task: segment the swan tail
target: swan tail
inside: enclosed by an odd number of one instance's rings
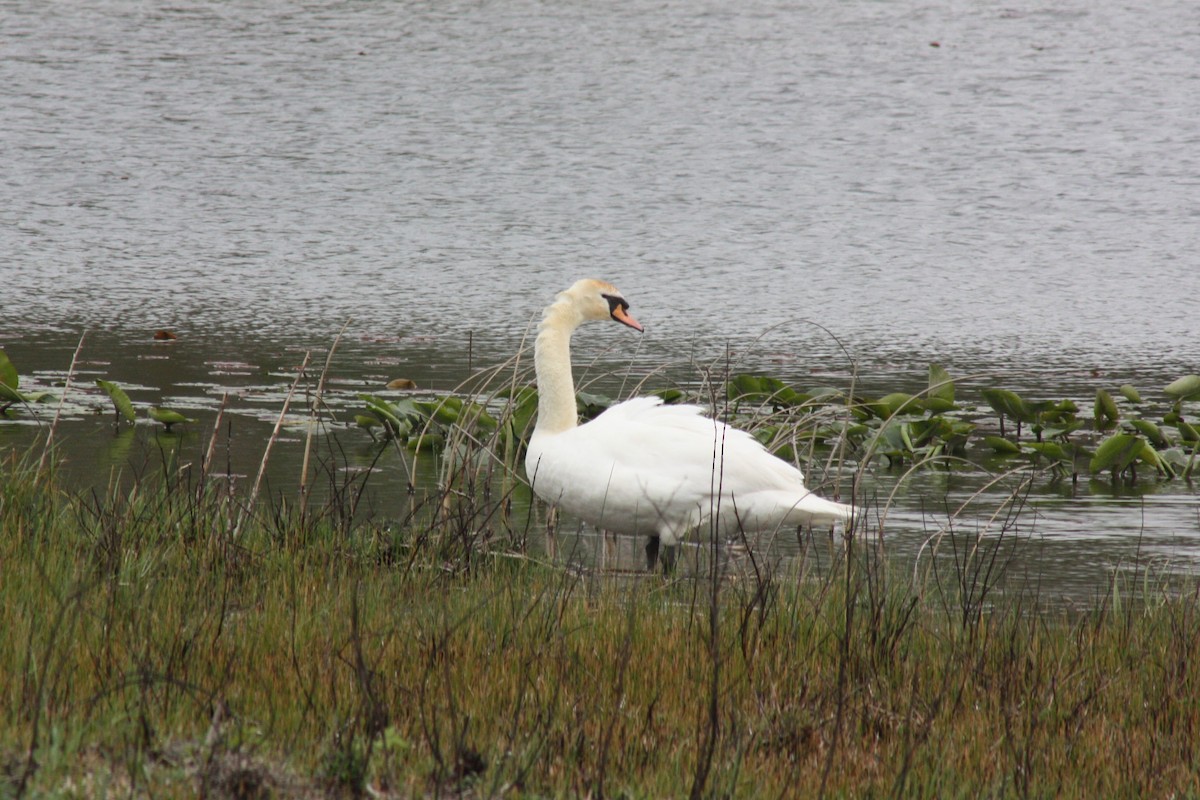
[[[793,492],[770,492],[771,497],[761,498],[775,507],[774,513],[768,512],[769,516],[797,525],[824,524],[835,522],[849,523],[853,520],[854,510],[852,506],[828,500],[810,492],[797,497]]]

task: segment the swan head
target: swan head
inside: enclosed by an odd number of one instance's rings
[[[618,289],[610,283],[593,279],[584,279],[577,282],[558,296],[555,305],[566,304],[579,324],[590,321],[613,320],[641,332],[643,327],[629,312],[629,304]]]

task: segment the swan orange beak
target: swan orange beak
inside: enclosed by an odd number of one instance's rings
[[[634,318],[630,315],[624,306],[618,305],[612,309],[611,314],[612,318],[619,322],[640,332],[644,331],[643,326]]]

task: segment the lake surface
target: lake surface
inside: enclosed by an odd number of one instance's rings
[[[449,390],[481,366],[512,356],[555,291],[586,275],[620,285],[647,330],[643,338],[603,329],[580,336],[577,359],[597,362],[597,372],[693,381],[722,360],[805,384],[847,382],[854,362],[865,385],[881,391],[918,388],[931,361],[967,377],[959,394],[990,384],[1088,404],[1096,389],[1132,382],[1147,396],[1200,364],[1200,17],[1192,3],[762,2],[571,2],[135,3],[106,0],[89,4],[0,2],[0,148],[6,165],[0,184],[0,342],[33,388],[61,380],[84,330],[84,378],[105,377],[125,384],[136,402],[194,409],[209,425],[225,388],[239,390],[230,412],[246,421],[241,470],[250,471],[304,351],[319,359],[346,325],[332,371],[349,409],[356,391],[407,376],[426,389]],[[1200,558],[1200,518],[1192,486],[1148,481],[1130,493],[1054,490],[1036,498],[1031,524],[1052,569],[1090,580],[1152,548],[1186,571]],[[913,517],[897,538],[923,542],[922,512],[972,490],[930,474],[909,482],[900,501]],[[96,457],[94,396],[70,412],[67,441],[80,440],[76,462]],[[29,422],[0,423],[0,446],[19,447],[33,435]],[[158,327],[177,331],[180,341],[164,347],[149,338]],[[106,475],[127,451],[77,473]],[[631,384],[612,377],[601,386],[618,395]]]

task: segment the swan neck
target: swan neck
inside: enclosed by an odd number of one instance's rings
[[[539,394],[537,422],[534,433],[557,433],[576,427],[578,423],[576,402],[570,356],[570,338],[581,321],[566,302],[558,301],[547,308],[535,342],[535,369]]]

